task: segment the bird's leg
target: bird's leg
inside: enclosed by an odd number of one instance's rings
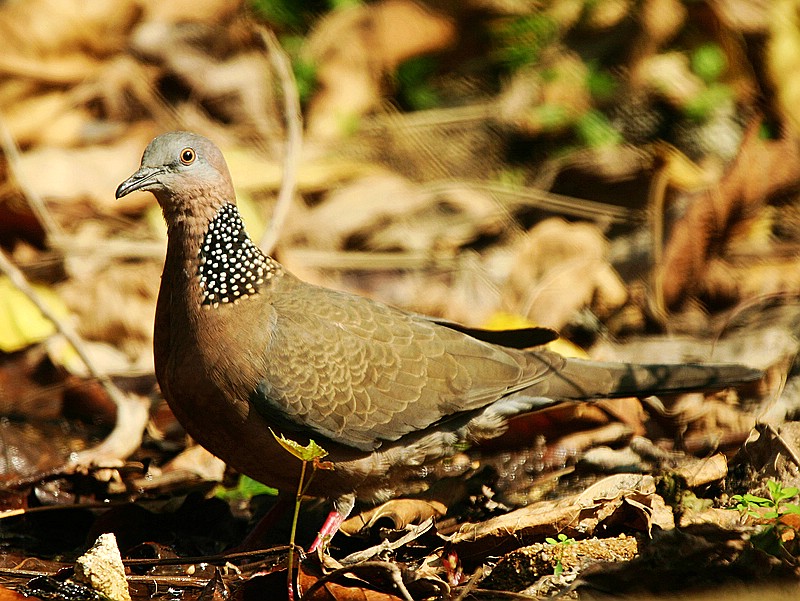
[[[309,548],[308,552],[311,553],[317,550],[326,540],[330,540],[335,534],[353,509],[355,502],[355,493],[350,493],[340,497],[334,501],[334,509],[330,513],[320,529],[317,536]]]

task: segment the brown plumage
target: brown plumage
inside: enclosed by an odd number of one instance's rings
[[[158,136],[145,150],[140,169],[118,187],[117,198],[136,190],[150,190],[160,202],[168,228],[168,247],[157,307],[154,344],[156,375],[164,395],[177,418],[197,441],[241,472],[279,488],[293,490],[297,484],[300,466],[275,441],[268,427],[300,442],[313,438],[329,451],[335,470],[317,472],[309,493],[333,498],[355,492],[359,497],[378,499],[392,495],[418,466],[454,452],[458,442],[499,435],[509,417],[563,400],[648,394],[728,385],[758,378],[761,372],[736,365],[634,365],[571,360],[549,351],[526,351],[481,340],[482,333],[411,314],[362,297],[313,286],[298,280],[272,259],[262,254],[245,234],[236,206],[233,186],[221,152],[207,139],[183,131]]]

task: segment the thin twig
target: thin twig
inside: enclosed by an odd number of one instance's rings
[[[453,190],[464,189],[486,193],[493,197],[504,206],[517,207],[535,207],[563,215],[579,217],[601,223],[628,223],[635,224],[644,220],[645,215],[644,211],[615,206],[606,203],[568,196],[530,187],[519,187],[501,183],[469,180],[436,180],[420,186],[428,193],[445,193]]]
[[[295,506],[290,534],[289,547],[287,561],[287,588],[290,598],[294,599],[295,584],[294,573],[294,554],[297,524],[302,501],[302,497],[305,474],[308,462],[303,459],[295,502]]]
[[[454,601],[463,601],[470,592],[472,590],[483,575],[484,572],[483,567],[478,567],[478,568],[469,579],[460,592]]]
[[[218,564],[222,565],[243,559],[264,558],[281,554],[286,552],[292,548],[288,544],[267,549],[250,551],[201,556],[194,556],[167,558],[148,558],[126,559],[122,559],[124,566],[152,567],[177,566],[204,563],[213,565]]]
[[[261,29],[261,36],[267,48],[270,61],[282,87],[286,125],[286,142],[284,155],[282,183],[270,224],[260,241],[260,247],[267,254],[272,252],[277,242],[295,192],[298,167],[302,149],[302,118],[299,94],[289,58],[271,30]]]
[[[541,598],[539,597],[516,592],[497,590],[477,589],[473,589],[469,592],[477,598],[484,598],[496,601],[500,599],[508,599],[522,601],[535,601]]]
[[[59,332],[75,350],[78,356],[85,365],[90,375],[100,383],[117,408],[117,416],[114,428],[107,438],[98,446],[73,456],[70,461],[74,463],[101,457],[121,458],[134,452],[140,445],[142,436],[149,414],[149,400],[127,396],[114,384],[109,377],[98,369],[88,354],[83,341],[70,325],[59,317],[43,300],[27,280],[24,275],[7,257],[0,248],[0,272],[6,275],[15,287],[23,293],[39,310],[45,318],[51,321]]]

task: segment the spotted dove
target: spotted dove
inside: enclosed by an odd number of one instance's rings
[[[409,313],[366,298],[304,283],[258,249],[244,229],[227,166],[219,149],[207,139],[189,132],[171,132],[153,139],[144,152],[140,169],[117,188],[118,198],[137,190],[151,191],[160,203],[168,230],[167,252],[157,304],[154,339],[156,377],[172,411],[191,436],[238,471],[282,489],[296,490],[301,465],[276,443],[270,428],[304,444],[311,437],[328,450],[336,469],[318,471],[307,493],[330,498],[353,496],[377,501],[392,496],[421,465],[453,453],[460,443],[500,435],[508,418],[568,399],[652,395],[660,392],[715,388],[759,378],[760,372],[742,366],[718,364],[646,365],[603,363],[567,358],[546,350],[526,350],[490,342],[487,334]]]

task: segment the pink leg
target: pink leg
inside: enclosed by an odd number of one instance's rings
[[[328,515],[317,536],[307,551],[311,553],[315,551],[324,543],[332,538],[353,509],[355,501],[355,494],[349,494],[341,497],[334,502],[334,510]]]

